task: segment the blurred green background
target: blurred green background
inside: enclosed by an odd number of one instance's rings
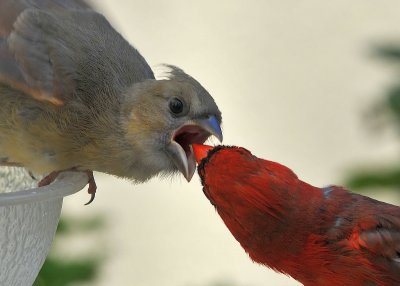
[[[373,50],[372,55],[378,60],[391,67],[394,71],[394,80],[385,90],[377,102],[373,104],[364,116],[364,124],[371,132],[371,136],[380,136],[387,131],[395,133],[400,136],[400,44],[384,44],[376,46]],[[363,192],[368,192],[372,191],[379,192],[383,190],[387,190],[395,192],[400,201],[400,160],[394,160],[396,164],[388,164],[384,161],[371,163],[366,162],[365,166],[359,169],[355,169],[350,172],[345,180],[345,185],[354,191]],[[400,154],[393,154],[394,158]],[[397,200],[392,203],[398,203]]]
[[[101,230],[106,228],[104,218],[100,215],[83,219],[64,216],[60,219],[53,244],[52,249],[45,262],[33,286],[59,286],[76,285],[79,283],[87,283],[94,280],[100,268],[101,263],[104,258],[104,246],[99,244],[94,239],[92,248],[80,254],[76,254],[71,257],[64,257],[63,252],[67,251],[70,247],[68,238],[75,236],[82,237],[82,235],[91,235],[95,237]]]

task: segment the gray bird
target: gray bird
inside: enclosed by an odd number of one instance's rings
[[[189,182],[195,170],[195,161],[190,145],[194,143],[203,143],[212,134],[222,141],[221,114],[211,95],[194,79],[175,66],[167,66],[170,70],[167,80],[155,80],[153,72],[141,54],[124,39],[110,24],[107,19],[81,0],[0,0],[0,164],[22,166],[38,174],[49,174],[38,185],[50,184],[61,170],[72,169],[89,173],[89,191],[93,200],[96,189],[92,171],[98,171],[130,179],[137,182],[143,182],[159,174],[169,174],[180,171]]]

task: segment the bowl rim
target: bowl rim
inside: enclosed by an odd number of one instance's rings
[[[0,193],[0,207],[7,206],[37,202],[62,198],[66,196],[71,195],[79,191],[85,187],[88,182],[88,178],[87,174],[83,172],[71,171],[64,171],[59,174],[54,182],[46,186],[25,190],[14,192],[4,193]]]

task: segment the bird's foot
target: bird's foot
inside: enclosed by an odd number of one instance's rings
[[[41,187],[46,186],[50,184],[54,181],[61,171],[53,171],[38,182],[38,187]]]
[[[88,204],[92,203],[95,198],[95,196],[97,188],[93,174],[93,171],[92,171],[86,170],[88,171],[84,171],[88,176],[88,192],[91,196],[90,200],[84,205],[90,205]],[[46,186],[52,183],[62,171],[53,171],[42,179],[38,184],[39,187]],[[79,171],[75,169],[77,168],[71,168],[73,169],[68,169],[68,171]]]

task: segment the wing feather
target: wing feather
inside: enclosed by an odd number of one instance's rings
[[[139,52],[127,43],[119,33],[114,30],[105,17],[94,11],[84,2],[80,0],[56,1],[44,0],[0,0],[0,46],[0,83],[6,84],[29,95],[38,100],[51,102],[56,105],[61,105],[73,99],[80,99],[87,103],[94,100],[96,96],[102,96],[105,92],[117,94],[136,82],[154,78],[153,72]],[[6,9],[10,11],[6,17]]]
[[[373,253],[377,255],[383,256],[394,261],[394,262],[398,263],[398,267],[400,268],[400,217],[393,216],[385,214],[376,219],[375,227],[366,229],[360,232],[359,238],[359,242],[362,247]]]

